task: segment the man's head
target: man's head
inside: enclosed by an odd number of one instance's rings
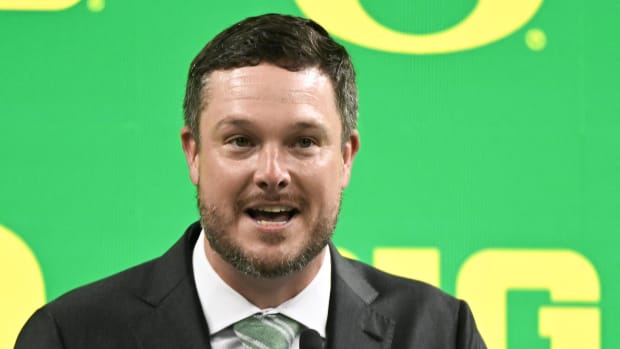
[[[291,71],[298,71],[315,66],[329,78],[333,86],[342,126],[342,142],[348,139],[352,131],[357,128],[358,99],[354,68],[346,49],[333,40],[321,26],[309,19],[277,14],[268,14],[260,16],[248,18],[228,28],[217,35],[200,51],[191,64],[186,89],[184,104],[184,120],[200,146],[199,123],[201,110],[206,106],[205,93],[208,89],[210,73],[217,70],[225,70],[264,63],[269,63]]]
[[[353,68],[344,48],[336,43],[314,22],[289,16],[268,15],[245,20],[220,34],[201,51],[191,66],[185,105],[186,123],[181,135],[192,181],[197,187],[201,221],[209,241],[208,246],[225,262],[243,273],[258,277],[280,277],[302,269],[318,255],[330,238],[336,223],[342,191],[348,184],[353,160],[359,146],[359,137],[355,128],[357,104]]]

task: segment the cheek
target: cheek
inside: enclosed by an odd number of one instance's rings
[[[215,156],[210,156],[207,154],[201,158],[200,170],[200,184],[204,192],[208,192],[212,195],[221,196],[225,193],[228,195],[234,195],[242,190],[247,181],[248,175],[247,165],[245,164]],[[226,198],[219,197],[220,200]]]
[[[329,205],[335,200],[339,200],[342,187],[343,176],[342,165],[335,161],[326,162],[320,163],[315,163],[305,167],[305,171],[302,172],[301,177],[301,181],[310,196],[316,200],[318,199]]]
[[[243,174],[250,168],[250,159],[246,159],[242,161],[231,159],[220,154],[214,150],[209,152],[205,152],[200,155],[200,172],[202,176],[215,177],[222,177],[220,176]]]

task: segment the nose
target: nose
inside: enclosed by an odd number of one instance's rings
[[[257,186],[263,190],[268,191],[277,191],[286,188],[290,182],[290,177],[284,157],[286,157],[279,148],[275,146],[265,146],[260,152],[258,157],[256,169],[254,175],[254,181]]]

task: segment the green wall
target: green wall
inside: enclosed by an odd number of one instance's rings
[[[616,101],[620,79],[617,17],[620,7],[616,1],[547,1],[511,33],[473,48],[442,53],[400,53],[376,49],[354,39],[338,39],[351,53],[359,76],[361,146],[335,238],[337,244],[364,261],[404,275],[436,275],[431,282],[470,302],[490,347],[514,349],[620,348],[620,336],[614,329],[620,321],[619,235],[620,229],[620,104]],[[0,346],[11,341],[26,315],[42,302],[41,295],[24,296],[25,289],[43,288],[48,301],[73,288],[162,254],[197,217],[194,195],[180,147],[181,108],[187,71],[191,59],[214,34],[242,18],[271,11],[302,15],[305,1],[284,0],[266,1],[82,1],[60,10],[10,10],[11,1],[0,1],[0,227],[0,296],[14,312],[0,312]],[[454,27],[476,7],[500,0],[361,1],[361,6],[384,28],[425,37]],[[324,12],[342,19],[340,26],[355,25],[357,19],[338,7],[357,1],[346,1]],[[25,255],[39,264],[43,284],[39,282],[36,266],[25,272],[15,258]],[[482,36],[512,19],[504,15],[490,17]],[[488,295],[497,295],[506,313],[497,310]],[[18,236],[26,245],[19,248],[8,236]],[[356,31],[352,34],[363,41],[366,32]],[[33,276],[19,282],[11,280],[27,274]],[[322,15],[312,15],[321,24]]]

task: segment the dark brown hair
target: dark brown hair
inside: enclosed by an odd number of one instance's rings
[[[358,97],[354,69],[350,58],[344,47],[333,40],[322,26],[311,20],[292,16],[276,14],[268,14],[248,18],[226,29],[213,38],[196,56],[190,66],[183,108],[185,125],[189,127],[198,147],[200,146],[199,126],[201,110],[205,107],[204,93],[209,74],[216,70],[224,70],[257,65],[264,62],[273,64],[291,71],[299,71],[307,68],[316,67],[329,77],[335,92],[337,107],[340,113],[342,128],[342,145],[347,141],[352,131],[357,128]]]

